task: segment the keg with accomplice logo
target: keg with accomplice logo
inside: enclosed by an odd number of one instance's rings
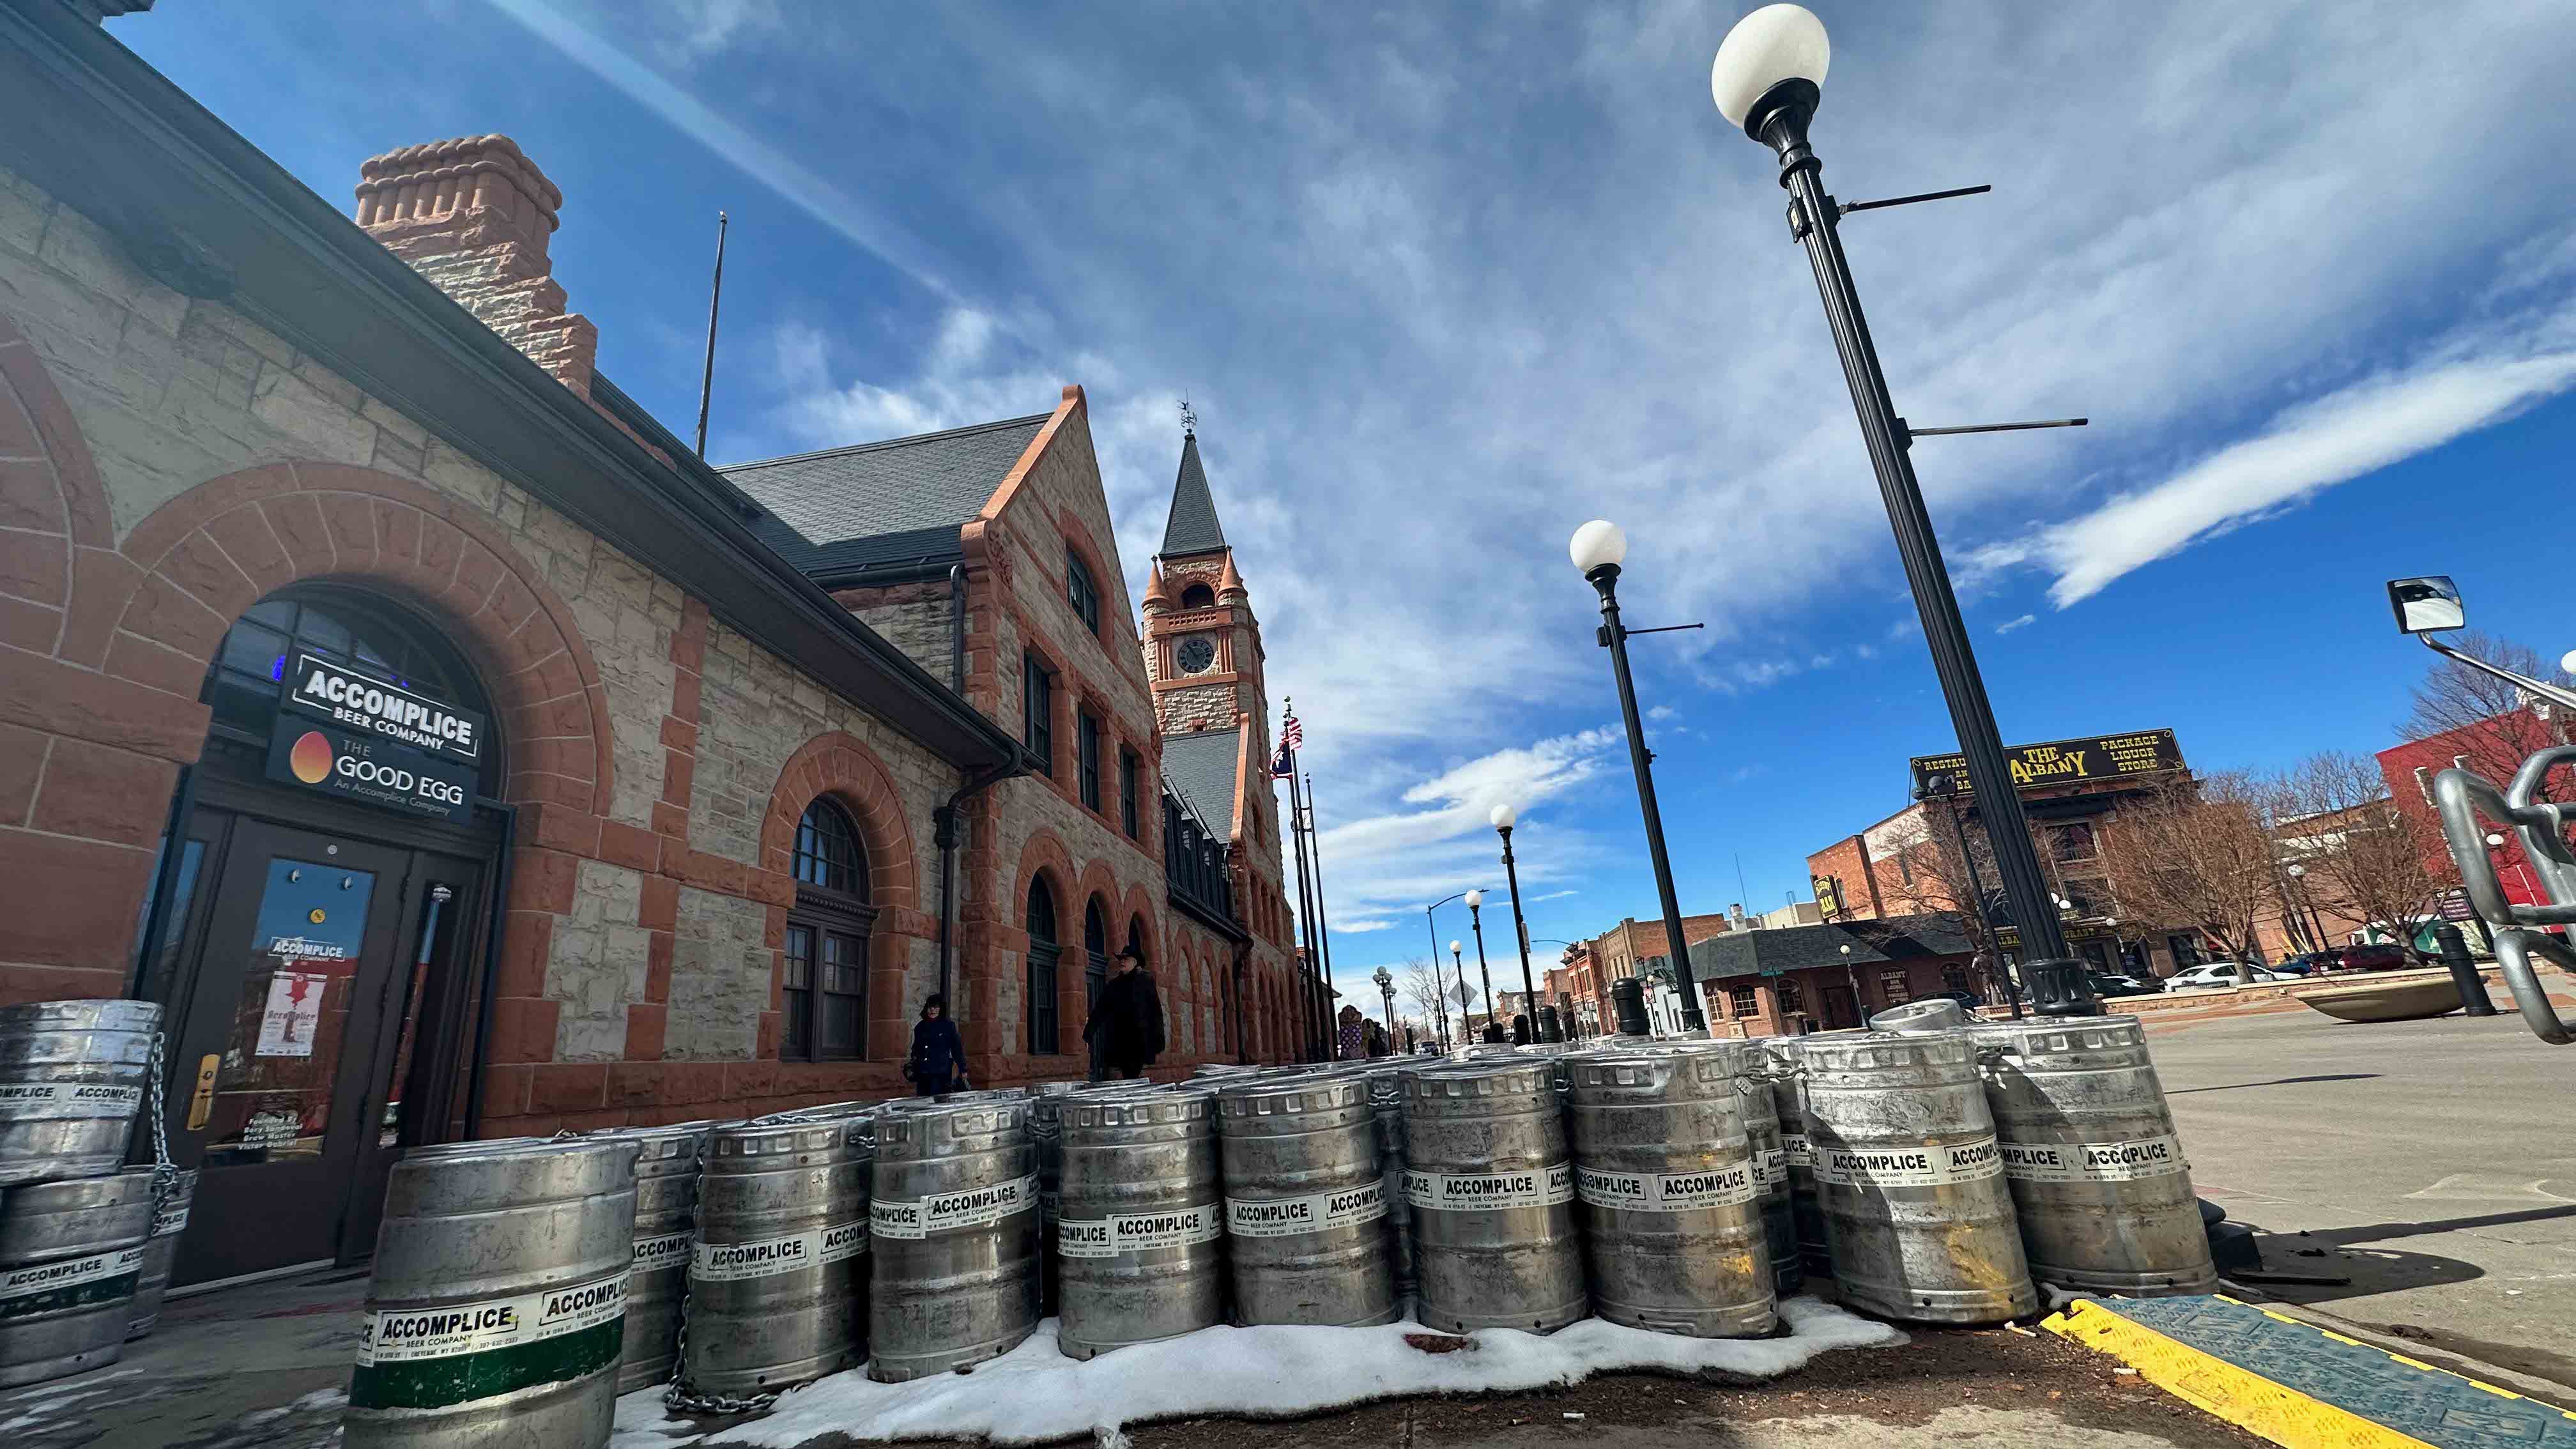
[[[1734,1044],[1696,1043],[1697,1050],[1605,1051],[1571,1057],[1570,1133],[1579,1208],[1597,1315],[1624,1326],[1695,1337],[1760,1337],[1773,1331],[1775,1312],[1756,1150],[1746,1119],[1747,1097],[1740,1093]]]
[[[2177,1130],[2136,1017],[2033,1018],[1973,1027],[1988,1104],[1996,1119],[2003,1162],[2034,1279],[2071,1290],[2142,1296],[2214,1292],[2218,1280]]]
[[[192,1169],[172,1172],[170,1188],[156,1209],[131,1310],[127,1339],[145,1337],[155,1327],[170,1280],[177,1248],[188,1223],[199,1171]],[[157,1170],[152,1166],[129,1167],[126,1175],[139,1175],[149,1183]]]
[[[1224,1212],[1214,1120],[1215,1092],[1201,1088],[1071,1096],[1061,1099],[1061,1196],[1057,1230],[1062,1279],[1059,1348],[1069,1357],[1083,1360],[1120,1347],[1179,1336],[1221,1322],[1224,1302]]]
[[[1831,1245],[1835,1281],[1844,1304],[1889,1319],[1936,1324],[1992,1323],[2034,1312],[2037,1306],[1991,1112],[1977,1074],[1974,1044],[1964,1032],[1860,1033],[1810,1037],[1801,1044],[1812,1164]]]
[[[1009,1352],[1033,1332],[1040,1318],[1036,1149],[1029,1128],[1029,1100],[1021,1094],[975,1093],[893,1102],[877,1115],[876,1186],[869,1213],[872,1267],[869,1308],[870,1378],[896,1383],[973,1365]]]
[[[712,1131],[704,1148],[687,1285],[681,1382],[693,1394],[741,1397],[780,1391],[847,1367],[858,1358],[865,1321],[870,1247],[868,1224],[873,1143],[870,1116],[818,1120],[793,1117],[722,1126]]]
[[[638,1143],[636,1212],[619,1385],[620,1394],[670,1380],[676,1367],[675,1340],[692,1240],[702,1146],[715,1123],[705,1121],[650,1128],[611,1129],[590,1135],[623,1138]]]
[[[143,1271],[154,1210],[150,1177],[148,1173],[85,1178],[14,1187],[0,1192],[0,1388],[38,1382],[111,1364],[120,1357],[132,1317],[131,1304]]]
[[[1237,1324],[1362,1326],[1392,1322],[1401,1315],[1390,1262],[1385,1194],[1370,1085],[1362,1075],[1298,1072],[1227,1081],[1218,1098],[1218,1127],[1227,1220],[1227,1256]]]
[[[1590,1305],[1574,1207],[1574,1176],[1555,1079],[1558,1062],[1486,1057],[1401,1072],[1405,1093],[1407,1199],[1413,1215],[1419,1319],[1425,1326],[1453,1333],[1501,1326],[1545,1334],[1587,1316]]]
[[[161,1008],[155,1003],[127,1000],[74,1000],[0,1005],[0,1190],[14,1184],[114,1174],[123,1166],[130,1134],[145,1095],[152,1043],[161,1023]]]
[[[391,1171],[343,1424],[348,1449],[518,1443],[593,1449],[605,1446],[613,1425],[632,1249],[637,1144],[629,1139],[597,1137],[551,1141],[468,1142],[413,1149]]]

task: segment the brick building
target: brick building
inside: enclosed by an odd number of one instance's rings
[[[1737,1037],[1797,1034],[1861,1026],[1868,1014],[1944,991],[1972,991],[1970,972],[1973,945],[1956,915],[1918,915],[1728,932],[1693,943],[1690,957],[1712,1034]]]
[[[548,252],[563,198],[510,140],[486,136],[404,148],[365,163],[353,225],[67,5],[0,6],[0,880],[0,1001],[134,994],[168,1010],[174,1157],[205,1172],[176,1272],[183,1283],[367,1254],[386,1171],[407,1147],[457,1138],[680,1120],[898,1092],[910,1025],[927,994],[946,988],[982,1082],[1080,1073],[1086,978],[1101,948],[1134,943],[1159,981],[1173,1029],[1164,1066],[1283,1055],[1296,1015],[1267,786],[1239,766],[1228,797],[1176,754],[1126,598],[1078,387],[1041,415],[862,449],[866,464],[712,470],[595,369],[595,326],[571,309]],[[1229,616],[1238,667],[1237,757],[1261,752],[1257,627],[1237,577]],[[904,522],[899,543],[866,521],[880,504]]]
[[[2069,950],[2098,970],[2164,976],[2204,960],[2197,929],[2129,919],[2108,887],[2107,853],[2117,850],[2121,804],[2159,791],[2192,789],[2193,779],[2170,729],[2014,747],[2007,751],[2024,810],[2037,839],[2042,872],[2053,892],[2072,904],[2060,915]],[[1955,755],[1914,758],[1910,763],[1916,801],[1866,829],[1810,854],[1807,864],[1820,916],[1828,923],[1877,920],[1946,912],[1963,916],[1979,905],[1997,922],[2007,957],[2018,953],[1981,813],[1968,789],[1964,762]],[[1957,794],[1927,798],[1927,785],[1938,777],[1955,787]],[[1956,842],[1963,833],[1969,843],[1964,856]]]

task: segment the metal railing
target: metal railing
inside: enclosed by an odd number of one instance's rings
[[[2455,767],[2438,772],[2433,783],[2435,803],[2448,850],[2459,871],[2470,907],[2489,929],[2499,967],[2527,1025],[2544,1041],[2554,1045],[2576,1044],[2576,1031],[2559,1017],[2533,967],[2534,958],[2548,961],[2576,977],[2576,951],[2563,939],[2537,928],[2576,925],[2576,852],[2567,841],[2567,828],[2576,822],[2576,806],[2533,799],[2552,767],[2576,763],[2576,745],[2542,749],[2528,758],[2504,790],[2472,771]],[[2486,841],[2484,820],[2512,831],[2548,903],[2517,906],[2507,898]]]

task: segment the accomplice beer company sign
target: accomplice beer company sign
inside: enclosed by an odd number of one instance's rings
[[[471,817],[486,717],[305,653],[281,679],[280,709],[274,723],[267,765],[268,778],[414,816],[461,822]]]
[[[2017,787],[2041,787],[2129,777],[2182,769],[2185,764],[2171,728],[2006,748],[2007,763]],[[1909,762],[1914,795],[1921,797],[1931,776],[1947,775],[1961,794],[1971,791],[1963,753],[1913,757]]]

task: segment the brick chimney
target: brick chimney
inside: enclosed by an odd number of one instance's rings
[[[395,254],[579,395],[588,400],[596,357],[597,329],[587,318],[568,312],[566,291],[552,279],[549,245],[562,195],[508,137],[494,134],[413,145],[370,158],[362,166],[354,220]]]

